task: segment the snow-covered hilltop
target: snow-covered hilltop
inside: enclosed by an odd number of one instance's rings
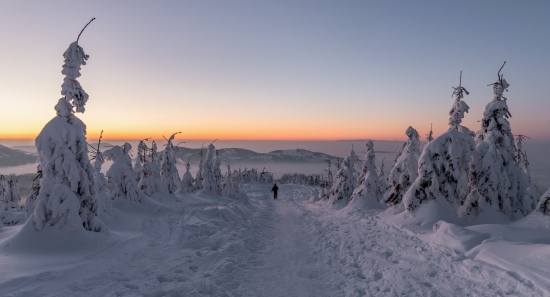
[[[305,149],[283,150],[277,150],[266,153],[259,153],[251,150],[239,148],[228,148],[224,149],[219,149],[218,154],[221,161],[225,163],[229,162],[244,163],[248,162],[255,163],[269,162],[286,163],[315,163],[324,162],[328,160],[336,161],[336,157],[326,154],[318,152],[313,152]],[[179,146],[175,153],[178,159],[183,160],[187,160],[190,156],[195,159],[199,158],[200,149],[192,149]]]

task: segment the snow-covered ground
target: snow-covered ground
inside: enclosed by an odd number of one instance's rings
[[[195,195],[178,196],[180,201],[166,198],[160,203],[149,200],[137,205],[118,200],[111,216],[101,216],[110,231],[105,233],[83,231],[70,233],[49,229],[37,232],[31,224],[0,228],[0,296],[403,296],[544,296],[550,294],[550,218],[537,214],[507,225],[479,225],[465,228],[442,222],[431,231],[414,232],[391,223],[387,212],[380,210],[358,211],[328,209],[326,201],[308,202],[312,188],[298,185],[281,185],[278,200],[271,199],[270,185],[244,184],[250,200],[247,204],[224,198]]]

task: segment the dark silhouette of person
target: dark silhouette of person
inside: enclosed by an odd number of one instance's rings
[[[271,190],[274,194],[274,199],[277,199],[277,194],[278,188],[276,184],[274,184],[273,188]]]

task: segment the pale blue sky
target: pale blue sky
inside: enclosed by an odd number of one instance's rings
[[[457,86],[459,73],[463,71],[463,84],[472,94],[464,99],[472,107],[464,122],[470,129],[477,130],[484,107],[493,97],[489,84],[496,80],[496,73],[505,59],[504,76],[511,85],[508,94],[513,132],[550,140],[550,99],[546,90],[550,77],[550,1],[187,1],[1,1],[0,6],[0,82],[0,101],[9,103],[13,112],[1,115],[2,137],[9,137],[6,126],[26,128],[29,135],[35,134],[54,115],[53,106],[60,96],[62,54],[88,20],[97,17],[80,39],[80,43],[91,57],[80,81],[90,96],[87,112],[80,117],[87,123],[90,134],[105,130],[113,134],[164,133],[183,130],[187,138],[334,139],[366,138],[387,139],[402,139],[405,129],[412,124],[423,136],[432,122],[437,135],[447,129],[448,112],[452,104],[452,86]]]

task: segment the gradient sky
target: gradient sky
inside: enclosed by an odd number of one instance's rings
[[[510,120],[514,134],[525,134],[535,139],[550,139],[550,101],[548,88],[550,80],[550,1],[127,1],[0,1],[0,99],[2,103],[0,115],[0,138],[34,138],[55,113],[53,107],[60,97],[62,54],[92,16],[97,18],[86,30],[79,43],[90,57],[79,81],[90,96],[85,113],[77,115],[88,125],[88,138],[96,138],[102,129],[107,139],[159,138],[177,131],[183,132],[177,139],[363,139],[402,140],[407,126],[412,125],[424,136],[433,122],[435,135],[447,130],[448,113],[453,103],[451,86],[458,86],[459,72],[463,70],[463,84],[471,94],[464,99],[471,108],[463,123],[476,132],[485,106],[492,98],[492,89],[487,85],[497,80],[497,72],[505,59],[504,77],[511,85],[506,95],[512,116]]]

